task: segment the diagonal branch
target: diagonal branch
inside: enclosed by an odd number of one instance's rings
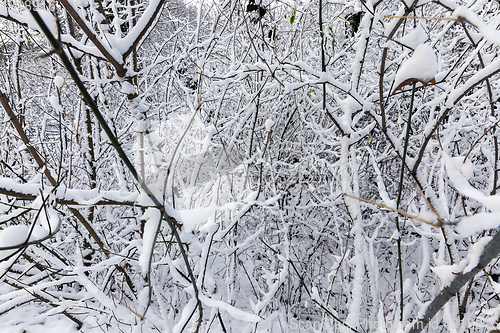
[[[86,21],[80,16],[72,5],[66,0],[58,0],[64,6],[66,10],[70,15],[78,24],[85,34],[88,37],[101,53],[112,65],[116,70],[119,77],[124,77],[126,73],[126,69],[120,64],[116,58],[112,56],[110,52],[98,38],[95,32],[91,30]]]
[[[131,44],[127,51],[123,54],[123,59],[126,59],[131,52],[136,48],[138,44],[153,24],[157,17],[163,7],[165,0],[159,0],[156,4],[153,14],[149,15],[149,20],[146,21],[147,16],[143,16],[136,25],[129,33],[124,39],[132,38],[135,36],[137,36]],[[136,33],[137,30],[140,30],[140,32]],[[152,6],[151,1],[149,6]],[[148,10],[147,9],[145,14],[146,15]]]
[[[489,262],[497,256],[500,252],[500,232],[498,232],[489,243],[485,246],[484,250],[476,267],[467,273],[461,273],[456,276],[448,287],[444,287],[438,295],[433,300],[428,307],[423,317],[414,323],[409,333],[419,333],[428,325],[430,321],[445,304],[470,280],[478,273],[489,264]]]

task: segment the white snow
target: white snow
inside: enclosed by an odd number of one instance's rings
[[[59,76],[55,76],[54,78],[54,82],[55,86],[59,89],[61,89],[64,83],[64,78],[63,78]]]
[[[179,320],[175,325],[173,328],[173,333],[181,333],[184,327],[184,326],[191,317],[191,313],[195,311],[197,304],[197,300],[193,297],[186,305],[182,310],[182,312]]]
[[[59,218],[56,211],[51,208],[46,208],[49,216],[49,222],[47,222],[47,219],[43,211],[40,214],[38,223],[33,227],[33,231],[29,226],[20,224],[18,225],[11,225],[0,231],[0,248],[5,247],[18,246],[22,245],[28,241],[31,242],[43,239],[49,235],[48,228],[49,223],[50,223],[52,233],[58,230],[59,224]],[[6,258],[17,251],[17,247],[16,249],[0,250],[0,261]]]
[[[479,202],[492,212],[496,212],[500,211],[500,195],[490,196],[486,196],[484,193],[470,185],[468,179],[457,169],[455,161],[448,155],[444,152],[442,153],[446,168],[446,170],[450,183],[458,192],[465,196],[473,199]],[[470,171],[470,167],[465,167],[465,171]],[[482,230],[486,230],[490,228],[486,228]]]
[[[483,252],[486,245],[490,242],[493,237],[489,236],[484,236],[479,240],[475,243],[470,246],[469,247],[467,256],[468,264],[464,269],[463,272],[464,274],[473,270],[477,265]]]
[[[59,102],[58,98],[55,96],[50,96],[49,99],[49,101],[51,105],[54,109],[60,113],[63,111]]]
[[[474,25],[478,29],[480,34],[489,41],[495,44],[500,45],[500,32],[493,27],[487,24],[483,21],[471,10],[462,6],[460,6],[455,9],[452,16],[459,19],[462,18]]]
[[[27,24],[30,28],[38,31],[42,33],[41,29],[29,11],[25,10],[18,10],[4,7],[0,7],[0,15],[7,17],[9,16],[18,21],[22,23]],[[57,37],[58,33],[56,21],[52,13],[46,10],[38,9],[37,11],[40,17],[41,17],[45,24],[51,32],[53,36]]]
[[[73,0],[74,5],[80,7],[84,8],[85,7],[88,5],[88,1],[86,0]]]
[[[63,43],[69,44],[79,49],[94,56],[104,58],[104,57],[97,47],[91,44],[85,44],[81,43],[74,38],[73,36],[65,34],[64,34],[60,36]],[[77,54],[83,55],[84,54],[77,50],[72,48],[72,52],[77,56],[79,55]]]
[[[114,43],[113,47],[120,51],[123,55],[133,44],[140,34],[144,29],[148,29],[151,28],[147,26],[151,17],[152,17],[158,6],[162,5],[162,2],[158,0],[151,0],[148,6],[139,20],[130,32],[123,39],[119,39],[119,42]]]
[[[144,214],[143,219],[147,221],[144,226],[143,241],[142,251],[139,257],[139,264],[142,270],[143,275],[147,273],[149,269],[149,263],[150,257],[154,247],[156,232],[159,226],[161,220],[160,211],[155,208],[148,208]]]
[[[450,108],[454,106],[458,99],[463,97],[463,94],[471,87],[477,84],[485,78],[490,76],[497,72],[500,65],[500,59],[496,59],[485,67],[474,74],[462,85],[456,89],[452,90],[450,93],[446,103],[446,107]]]
[[[425,32],[421,26],[419,26],[414,29],[404,36],[398,39],[399,42],[413,49],[415,49],[417,46],[426,42],[428,38],[427,34]]]
[[[125,94],[132,94],[136,92],[136,90],[134,86],[128,82],[124,81],[125,82],[121,82],[121,92]]]
[[[456,156],[452,158],[452,159],[457,170],[467,179],[473,178],[472,177],[474,173],[474,167],[471,161],[468,159],[464,161],[464,157],[462,156]]]
[[[457,7],[456,2],[455,0],[440,0],[440,4],[441,2],[442,4],[447,6],[448,7],[453,9]]]
[[[458,264],[450,265],[441,265],[430,268],[439,278],[443,286],[444,287],[448,287],[455,278],[457,274],[461,272],[465,268],[468,263],[466,259],[462,259]]]
[[[481,256],[485,247],[490,241],[493,238],[489,236],[485,236],[478,241],[474,244],[469,247],[466,259],[462,259],[458,264],[450,265],[442,265],[430,268],[440,279],[444,287],[448,287],[455,278],[456,274],[460,273],[464,274],[469,272],[475,268],[479,262]]]
[[[407,7],[411,7],[414,1],[412,0],[404,0],[404,4],[405,3]]]
[[[0,232],[0,247],[5,247],[14,246],[22,244],[26,242],[28,236],[29,228],[25,225],[14,225],[6,228]],[[17,251],[17,249],[13,249],[7,250],[0,251],[0,261],[6,258]]]
[[[58,37],[58,32],[56,20],[50,11],[38,9],[37,11],[40,16],[54,37]],[[39,30],[41,33],[41,29],[29,12],[25,11],[27,12],[22,12],[22,15],[27,17],[26,18],[27,22],[33,30],[34,29]]]
[[[426,44],[422,44],[417,46],[412,56],[402,64],[396,74],[394,86],[397,87],[405,81],[411,79],[415,79],[421,82],[427,83],[433,79],[437,73],[438,65],[436,56],[431,46]]]
[[[59,216],[57,212],[54,208],[46,206],[41,208],[41,211],[39,217],[39,224],[42,228],[46,230],[47,231],[46,235],[49,232],[53,234],[55,232],[59,229],[59,222],[60,224]]]
[[[477,50],[459,50],[465,39],[462,28],[453,22],[432,20],[406,20],[405,33],[392,36],[414,50],[385,45],[379,34],[394,28],[399,19],[384,21],[384,14],[404,13],[405,4],[426,3],[431,0],[385,1],[371,17],[372,0],[344,2],[350,9],[366,11],[358,37],[341,36],[354,47],[347,51],[339,46],[325,73],[319,71],[317,43],[306,43],[312,34],[296,24],[264,48],[252,46],[245,29],[231,31],[239,21],[223,14],[234,10],[234,1],[224,0],[218,12],[200,4],[196,26],[195,10],[180,11],[191,17],[171,17],[180,24],[148,24],[162,0],[123,6],[114,0],[106,4],[106,11],[115,15],[112,33],[90,0],[71,0],[72,5],[110,53],[138,80],[138,84],[117,77],[113,68],[103,65],[100,77],[93,66],[81,76],[116,129],[121,142],[134,162],[138,161],[137,131],[151,130],[139,152],[144,152],[144,180],[169,214],[183,224],[178,230],[183,243],[178,245],[147,194],[139,190],[96,127],[93,132],[99,168],[97,186],[89,185],[88,165],[79,163],[89,157],[88,139],[75,137],[84,120],[78,111],[65,122],[67,154],[42,149],[58,144],[52,137],[50,113],[41,124],[42,134],[29,133],[47,160],[47,169],[37,169],[21,141],[14,139],[8,163],[14,168],[0,177],[0,207],[0,244],[22,245],[63,228],[44,246],[30,246],[27,253],[37,262],[44,262],[51,270],[39,271],[12,249],[0,251],[0,275],[15,263],[6,279],[18,279],[22,290],[0,283],[0,332],[63,332],[62,321],[71,332],[77,330],[61,312],[66,311],[85,322],[81,332],[107,331],[152,332],[194,331],[197,325],[197,300],[178,246],[185,246],[204,310],[202,330],[219,332],[223,323],[229,331],[242,333],[289,331],[290,313],[280,308],[283,289],[309,279],[318,267],[324,267],[324,279],[310,286],[311,294],[295,304],[303,320],[310,309],[312,321],[322,316],[314,311],[320,303],[354,327],[360,319],[387,323],[376,332],[401,332],[410,315],[420,315],[441,288],[438,282],[428,287],[429,278],[448,285],[458,274],[475,268],[490,238],[461,239],[488,229],[500,227],[500,196],[490,196],[493,152],[490,131],[477,148],[486,157],[475,165],[458,155],[476,138],[478,126],[487,128],[498,120],[488,114],[488,97],[481,83],[474,87],[459,106],[454,104],[461,94],[500,68],[500,61],[484,37]],[[383,123],[377,84],[427,84],[443,66],[443,83],[426,89],[416,98],[416,127],[411,139],[418,150],[425,137],[431,138],[418,166],[415,157],[406,160],[438,214],[454,222],[463,215],[460,195],[466,196],[465,208],[470,215],[459,222],[449,241],[459,241],[463,251],[453,253],[456,265],[450,266],[445,240],[440,230],[406,220],[406,227],[413,230],[403,242],[407,265],[403,286],[393,285],[395,275],[385,270],[386,263],[401,236],[385,210],[369,209],[361,201],[341,196],[345,192],[396,207],[394,169],[389,163],[402,148],[399,132],[405,106],[398,97],[387,96],[387,141],[382,142],[370,131]],[[59,88],[73,89],[74,82],[60,69],[50,73],[42,103],[49,113],[71,103],[71,95],[57,93]],[[66,214],[68,206],[77,208],[85,217],[94,217],[92,223],[105,245],[102,253],[95,241],[87,237],[93,250],[82,248],[82,235],[74,231],[74,218]],[[121,57],[144,31],[156,28],[143,46],[153,50],[144,68],[135,73],[130,58]],[[202,96],[184,88],[178,80],[164,80],[186,61],[203,77]],[[437,218],[410,184],[404,209],[430,222]],[[78,41],[66,34],[61,37],[66,46],[89,59],[102,56],[91,41],[77,33]],[[59,163],[70,171],[57,188],[51,187],[42,172],[50,169],[55,176]],[[345,134],[323,121],[322,96],[316,90],[324,85],[329,102],[326,107]],[[269,148],[248,153],[247,142],[254,118],[259,126],[256,146]],[[441,6],[428,5],[414,15],[450,16]],[[323,237],[338,239],[338,246],[331,249],[320,247],[311,258],[305,249],[322,245]],[[387,56],[385,79],[380,77],[380,47],[394,47]],[[448,329],[456,314],[449,305],[437,319]],[[453,107],[438,134],[431,131],[444,111],[444,102]],[[401,291],[405,294],[404,310],[383,301]],[[48,297],[53,307],[39,306],[30,300],[39,293]],[[281,140],[270,140],[271,133],[286,125],[290,132]],[[142,90],[129,113],[125,94],[137,93]],[[472,65],[479,51],[484,52],[485,70]],[[137,121],[132,115],[150,109],[148,121]],[[209,119],[196,106],[198,101],[215,114]],[[306,263],[305,270],[297,275],[291,263]],[[264,167],[261,187],[253,165]],[[338,21],[329,25],[335,35],[345,23]],[[149,300],[153,296],[146,318],[138,320]],[[333,6],[330,13],[343,15],[342,6]],[[130,280],[115,270],[116,264],[125,269]],[[308,11],[303,2],[296,1],[297,11]],[[18,102],[29,108],[29,93]],[[23,22],[31,20],[29,15],[14,13]],[[474,309],[467,304],[466,316],[474,316]],[[119,24],[129,22],[128,36]],[[210,29],[212,15],[221,17]],[[496,30],[487,27],[486,32],[495,38]],[[32,37],[41,40],[45,37],[35,32]],[[407,316],[399,323],[399,310]],[[443,149],[438,146],[435,134],[441,139]],[[17,40],[29,40],[20,32]],[[124,8],[123,16],[112,9]],[[92,252],[93,260],[81,258]],[[182,21],[192,23],[186,31]],[[283,155],[283,164],[273,157]],[[458,132],[462,140],[455,148]],[[369,295],[370,305],[361,300]],[[292,6],[282,10],[290,15]],[[16,94],[11,101],[17,106]]]
[[[458,224],[455,229],[461,236],[468,237],[483,231],[500,227],[500,212],[496,212],[492,213],[477,213],[473,215],[469,216],[463,217]]]
[[[398,21],[398,19],[390,19],[388,23],[387,21],[384,25],[384,35],[387,36],[390,34],[390,33],[395,27]],[[403,15],[405,10],[405,6],[404,5],[400,5],[398,11],[392,15],[399,16]]]
[[[334,95],[335,100],[340,107],[344,114],[340,119],[344,127],[348,128],[350,125],[352,114],[362,109],[362,105],[359,104],[355,99],[348,95],[345,99],[341,99],[338,95]]]
[[[267,132],[270,132],[274,124],[274,121],[270,119],[267,119],[265,123],[265,127]]]
[[[199,295],[199,298],[202,303],[210,307],[218,308],[227,312],[234,318],[240,320],[248,322],[258,322],[263,319],[254,314],[246,312],[233,306],[226,302],[210,298],[204,295]]]
[[[138,298],[138,300],[139,304],[145,307],[148,305],[149,299],[149,287],[146,286],[140,291],[137,298]]]
[[[193,231],[196,227],[201,225],[205,223],[208,219],[217,209],[222,208],[214,204],[207,207],[197,208],[185,210],[175,210],[178,214],[180,222],[182,220],[183,227],[188,231]]]

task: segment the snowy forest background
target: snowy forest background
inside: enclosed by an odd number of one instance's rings
[[[287,332],[497,332],[500,327],[500,237],[496,230],[500,225],[498,113],[500,58],[499,1],[408,0],[394,1],[225,0],[186,2],[175,0],[93,0],[23,1],[4,0],[0,7],[0,98],[2,118],[0,125],[0,331],[5,332]]]

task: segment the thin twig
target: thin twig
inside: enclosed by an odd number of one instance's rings
[[[460,22],[460,20],[455,18],[447,18],[433,17],[407,16],[400,16],[390,15],[386,15],[385,18],[389,18],[408,19],[417,19],[436,20],[446,20],[451,21]]]
[[[442,225],[435,224],[433,223],[420,218],[419,217],[408,213],[401,210],[390,207],[383,204],[372,201],[362,198],[361,198],[344,193],[345,196],[358,200],[384,208],[398,213],[404,216],[418,221],[432,226],[436,228],[440,228],[441,226]]]

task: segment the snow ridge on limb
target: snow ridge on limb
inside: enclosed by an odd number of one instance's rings
[[[139,200],[140,192],[110,191],[100,191],[95,190],[66,189],[63,191],[56,191],[56,202],[59,204],[78,206],[107,205],[119,205],[145,207],[149,207],[142,204]],[[40,192],[43,188],[43,193],[52,193],[56,188],[49,186],[43,186],[39,183],[20,183],[8,178],[0,177],[0,194],[15,197],[24,200],[34,200],[39,196]]]
[[[428,306],[423,316],[415,322],[409,332],[410,333],[420,333],[428,325],[431,320],[446,303],[470,280],[487,266],[500,252],[500,233],[497,233],[489,243],[485,246],[483,251],[479,258],[479,261],[476,266],[468,271],[457,274],[448,287],[443,288],[439,294],[435,296]]]

